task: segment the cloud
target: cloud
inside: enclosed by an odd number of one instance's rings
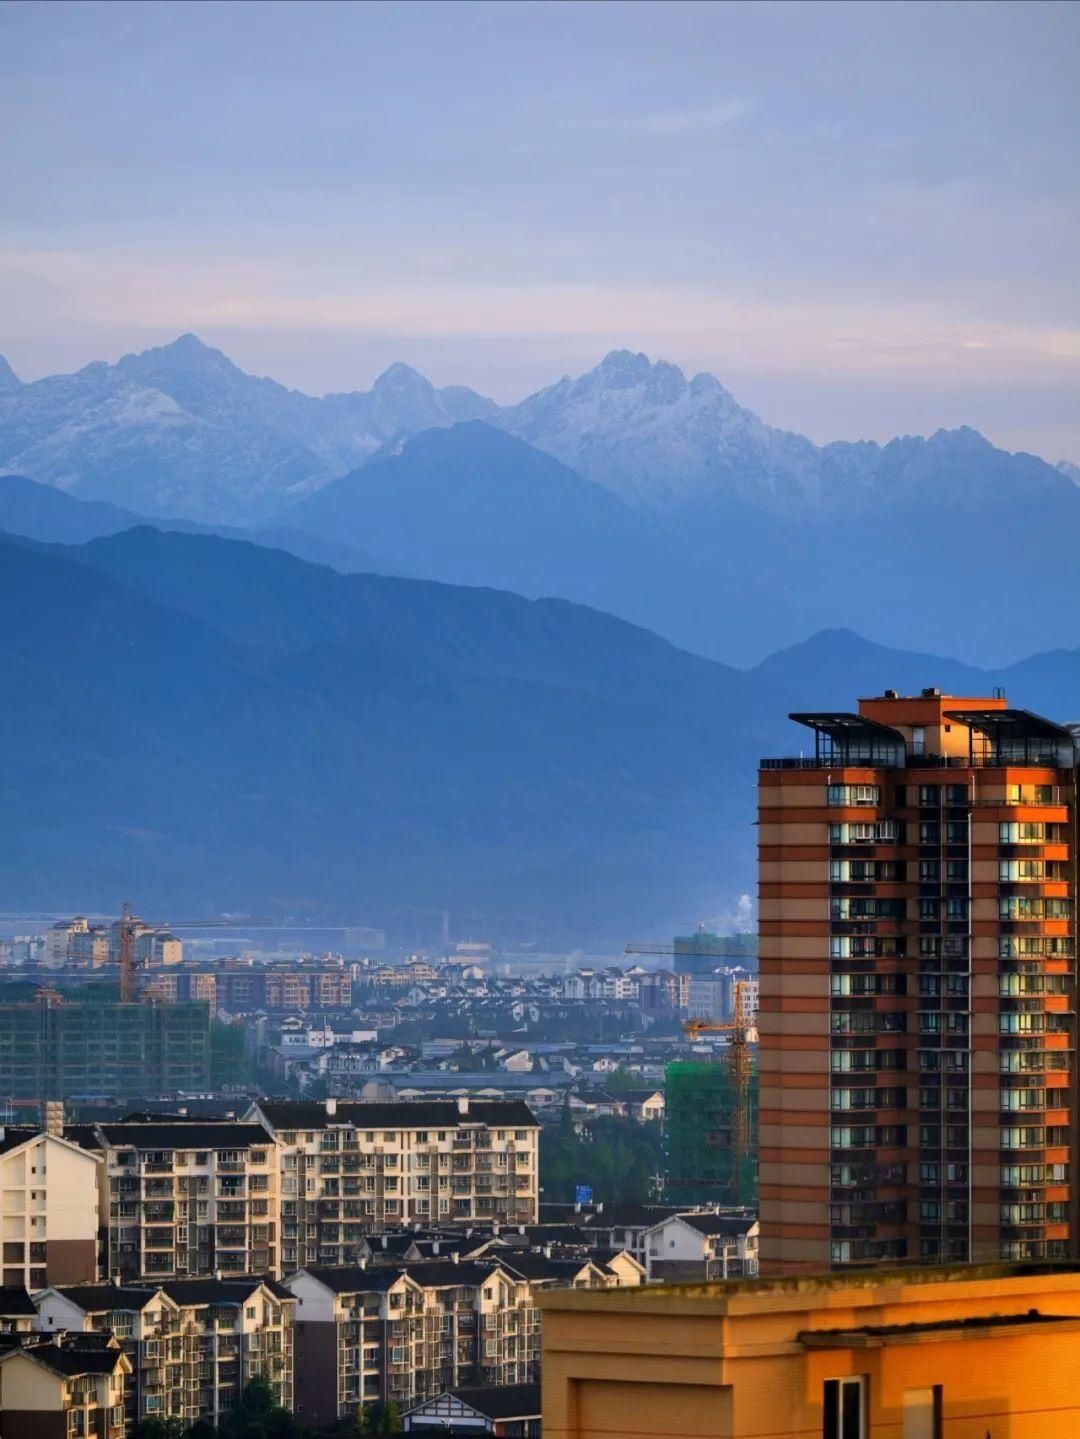
[[[939,304],[896,304],[780,297],[752,299],[723,286],[628,283],[474,283],[429,272],[374,281],[359,267],[338,263],[309,267],[267,263],[200,262],[162,254],[22,251],[0,256],[0,303],[10,336],[47,322],[58,329],[203,329],[320,331],[424,339],[451,336],[518,343],[552,339],[631,344],[659,355],[712,356],[714,364],[737,362],[741,373],[895,377],[967,382],[1010,376],[1029,381],[1070,379],[1080,371],[1080,333],[1065,326],[974,321],[960,309],[952,315]]]
[[[731,99],[702,107],[649,113],[636,118],[633,128],[644,134],[657,135],[681,135],[719,130],[738,120],[746,113],[747,107],[744,101]]]

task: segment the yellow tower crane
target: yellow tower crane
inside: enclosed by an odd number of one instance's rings
[[[749,1046],[751,1033],[755,1027],[749,1003],[749,986],[746,980],[734,980],[733,985],[732,1019],[725,1021],[695,1018],[682,1021],[683,1032],[694,1042],[705,1033],[728,1033],[730,1037],[727,1053],[727,1069],[732,1095],[731,1133],[734,1163],[732,1169],[736,1202],[741,1202],[740,1185],[746,1161],[752,1157],[753,1147]],[[733,949],[681,949],[671,945],[627,944],[624,953],[631,954],[691,955],[735,959],[749,958],[745,951]]]

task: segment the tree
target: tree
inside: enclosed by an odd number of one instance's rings
[[[277,1404],[269,1384],[264,1376],[256,1375],[245,1386],[236,1407],[225,1416],[218,1430],[221,1439],[298,1439],[303,1433],[303,1427],[290,1411]]]
[[[135,1428],[135,1439],[183,1439],[187,1432],[181,1420],[174,1418],[167,1418],[149,1417],[139,1421]]]
[[[361,1405],[356,1412],[352,1433],[365,1439],[369,1436],[397,1434],[403,1432],[403,1425],[398,1404],[393,1401]]]
[[[607,1202],[620,1201],[645,1204],[653,1197],[653,1175],[663,1170],[664,1164],[661,1132],[659,1123],[642,1124],[632,1119],[603,1117],[589,1120],[587,1131],[578,1136],[566,1121],[558,1129],[544,1128],[540,1140],[540,1181],[545,1197],[554,1201],[572,1202],[577,1185],[587,1185],[592,1188],[594,1200]]]

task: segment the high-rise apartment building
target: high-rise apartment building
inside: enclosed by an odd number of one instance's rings
[[[995,698],[957,698],[929,688],[916,697],[884,696],[859,701],[858,712],[792,715],[815,734],[813,758],[764,760],[760,776],[760,1110],[761,1268],[766,1274],[883,1261],[1055,1259],[1076,1254],[1078,1232],[1070,1167],[1074,1147],[1075,953],[1077,755],[1071,730]]]

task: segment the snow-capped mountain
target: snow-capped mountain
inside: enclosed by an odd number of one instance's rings
[[[545,453],[712,555],[718,546],[762,553],[768,523],[797,524],[801,540],[807,524],[846,524],[858,515],[870,522],[904,511],[970,510],[980,518],[988,505],[1030,506],[1037,500],[1072,516],[1079,499],[1076,466],[1051,466],[1032,456],[1006,454],[969,428],[888,442],[836,442],[819,448],[805,437],[772,427],[744,407],[710,374],[686,378],[678,366],[617,350],[588,373],[556,384],[504,410],[463,386],[439,390],[408,365],[394,364],[367,390],[313,397],[246,373],[219,352],[188,334],[164,346],[24,385],[0,362],[0,474],[19,474],[60,487],[81,498],[106,500],[144,515],[174,516],[205,524],[264,525],[307,496],[373,460],[398,455],[412,435],[481,418]],[[490,468],[488,450],[475,458],[478,469]],[[340,537],[366,549],[366,535]],[[481,527],[489,516],[477,511],[468,521]]]
[[[609,353],[597,367],[577,379],[566,378],[502,412],[497,423],[635,505],[665,512],[729,497],[783,511],[815,501],[819,482],[818,449],[804,437],[770,427],[736,401],[712,375],[700,374],[688,381],[678,366],[623,350]]]
[[[56,485],[82,497],[106,500],[150,514],[173,515],[210,523],[258,521],[358,465],[396,437],[493,413],[495,405],[461,386],[440,392],[409,366],[393,365],[369,390],[315,398],[245,373],[220,352],[187,334],[168,345],[126,356],[115,365],[96,362],[73,374],[22,385],[6,363],[0,364],[0,473],[21,474]]]
[[[786,521],[827,520],[863,512],[878,514],[928,502],[948,508],[1002,500],[1012,493],[1018,503],[1058,494],[1064,476],[1076,482],[1080,470],[1063,462],[1056,469],[1033,456],[1003,452],[969,427],[886,443],[838,441],[819,447],[801,435],[773,428],[738,403],[714,376],[701,373],[688,381],[678,366],[617,350],[579,379],[567,378],[499,414],[497,423],[638,507],[699,527],[711,515],[726,526],[733,511],[751,509]]]

